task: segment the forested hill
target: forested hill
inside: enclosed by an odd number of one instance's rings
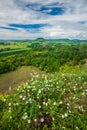
[[[47,72],[58,72],[60,68],[66,64],[70,66],[79,65],[85,64],[86,63],[87,55],[87,42],[85,41],[71,40],[65,39],[61,40],[48,40],[40,38],[39,38],[35,40],[26,41],[22,41],[18,42],[19,41],[13,42],[4,42],[4,43],[0,45],[0,73],[3,73],[14,70],[18,67],[23,66],[25,65],[38,67],[38,68]]]
[[[87,40],[73,39],[69,40],[71,39],[48,39],[40,38],[36,38],[38,39],[31,40],[31,39],[17,40],[9,40],[11,39],[7,40],[0,40],[0,44],[3,43],[8,42],[6,43],[13,42],[38,42],[36,41],[41,42],[45,42],[43,41],[47,42],[51,42],[64,43],[69,43],[67,42],[72,43],[87,43]]]

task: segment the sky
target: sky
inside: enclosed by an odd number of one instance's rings
[[[82,39],[87,40],[87,0],[0,0],[0,39],[8,40],[9,39],[17,40],[28,39],[44,38],[51,39]]]

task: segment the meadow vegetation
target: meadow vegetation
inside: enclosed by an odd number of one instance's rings
[[[12,54],[8,55],[7,52],[5,56],[1,55],[0,62],[0,73],[10,72],[8,71],[16,70],[18,67],[26,65],[29,66],[34,66],[44,71],[41,74],[36,71],[30,71],[31,78],[24,83],[24,85],[18,85],[18,86],[12,93],[8,95],[6,94],[2,95],[1,93],[0,98],[0,130],[87,130],[87,74],[87,67],[86,63],[87,55],[87,46],[86,42],[82,41],[58,40],[46,40],[39,38],[41,39],[33,40],[35,41],[30,41],[31,45],[27,43],[27,47],[25,47],[30,49],[24,52],[16,54]]]

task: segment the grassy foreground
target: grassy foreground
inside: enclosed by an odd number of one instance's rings
[[[87,101],[86,103],[87,97],[87,76],[86,69],[81,70],[77,69],[76,70],[72,69],[71,71],[60,72],[59,74],[52,74],[40,76],[36,73],[32,75],[32,79],[28,82],[26,82],[24,86],[19,86],[14,92],[14,93],[9,96],[4,96],[6,97],[1,96],[0,103],[0,118],[1,116],[0,123],[0,130],[87,130]],[[76,73],[74,72],[77,71]]]

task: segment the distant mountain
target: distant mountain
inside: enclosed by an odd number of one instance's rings
[[[83,42],[87,42],[87,40],[73,39],[46,39],[42,38],[38,38],[34,40],[25,39],[23,40],[0,40],[0,43],[9,42],[21,42],[34,41],[38,41],[42,42],[47,41],[55,41],[64,42],[62,41],[67,42],[73,42],[78,43]]]
[[[87,42],[87,40],[84,40],[74,39],[71,41],[78,42]]]
[[[47,39],[42,38],[39,38],[35,39],[35,41],[45,41]]]

